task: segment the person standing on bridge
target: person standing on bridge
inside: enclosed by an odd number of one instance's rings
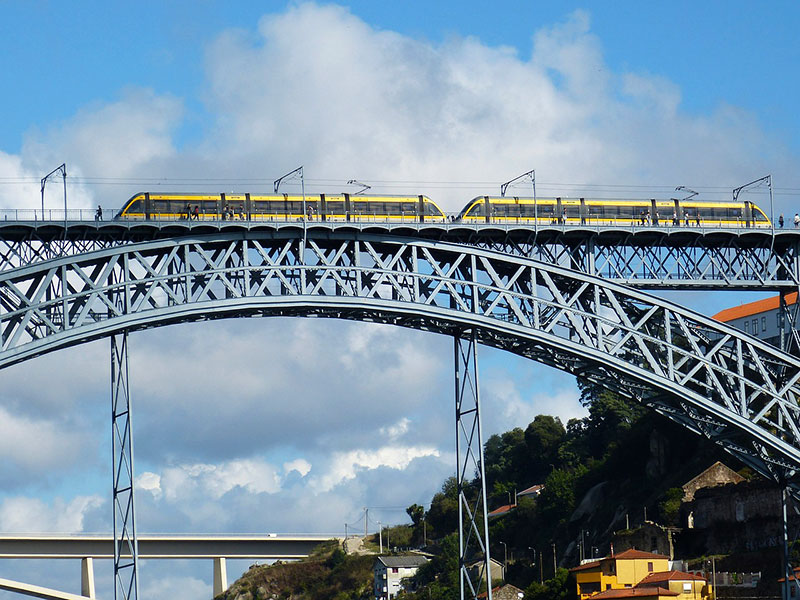
[[[778,220],[779,228],[781,228],[781,230],[784,226],[784,217],[782,213],[781,213]]]
[[[795,213],[793,221],[794,225],[795,230],[796,229],[800,228],[800,214],[796,213]]]
[[[199,205],[195,205],[193,211],[192,215],[192,219],[197,220],[199,220]]]
[[[102,213],[102,207],[98,204],[97,209],[95,215],[95,221],[101,221],[103,220]]]

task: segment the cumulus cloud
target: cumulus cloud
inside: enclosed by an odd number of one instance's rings
[[[82,460],[91,448],[84,432],[79,432],[47,419],[25,417],[11,412],[0,405],[0,456],[4,456],[0,470],[0,481],[7,487],[17,487],[29,481],[31,477],[40,477],[53,471],[72,470],[78,461]]]
[[[10,533],[51,533],[56,532],[73,533],[82,532],[87,514],[103,505],[104,501],[99,495],[77,496],[67,502],[61,498],[57,498],[48,504],[37,498],[24,497],[20,496],[6,498],[0,501],[0,530]]]
[[[512,48],[488,46],[477,39],[453,37],[437,45],[370,27],[343,7],[302,4],[262,19],[256,34],[240,31],[223,33],[207,52],[209,110],[217,116],[217,126],[207,145],[217,156],[221,147],[242,166],[256,168],[250,156],[269,157],[282,168],[304,163],[306,176],[343,181],[353,176],[381,181],[468,181],[499,182],[533,167],[545,181],[578,182],[620,182],[646,184],[694,181],[709,185],[741,181],[743,173],[782,169],[791,177],[782,147],[759,131],[752,116],[721,106],[712,115],[689,115],[680,111],[681,91],[664,77],[643,72],[613,72],[606,63],[601,41],[591,32],[590,14],[578,10],[562,23],[534,31],[531,57],[520,57]],[[457,209],[469,193],[486,193],[485,183],[471,191],[447,189],[426,190],[451,210]],[[307,43],[295,44],[300,35]]]
[[[332,458],[328,472],[321,476],[313,478],[311,486],[322,491],[329,491],[345,480],[354,479],[360,471],[385,467],[397,470],[405,469],[414,459],[424,457],[439,457],[440,453],[438,449],[432,446],[414,447],[392,445],[368,450],[355,450],[343,453],[336,453]]]
[[[264,461],[243,459],[214,464],[199,463],[166,467],[161,474],[146,472],[137,477],[137,484],[142,489],[150,492],[157,498],[163,497],[170,502],[178,499],[198,495],[219,499],[234,488],[241,487],[252,493],[273,492],[280,489],[280,478],[275,468]]]
[[[184,463],[188,456],[216,459],[289,447],[323,448],[362,447],[373,442],[377,431],[429,405],[443,395],[450,400],[449,379],[441,374],[451,358],[451,348],[441,337],[424,341],[425,334],[386,326],[333,321],[264,319],[241,322],[220,322],[178,327],[136,335],[130,340],[132,371],[148,375],[134,380],[141,412],[137,422],[145,442],[140,447],[148,458],[165,455]]]

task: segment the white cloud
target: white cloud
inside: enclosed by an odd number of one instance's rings
[[[64,427],[52,421],[19,416],[0,406],[0,456],[4,457],[5,467],[0,469],[0,473],[12,465],[31,475],[40,474],[45,470],[69,466],[75,461],[80,460],[81,454],[85,449],[86,442],[82,434]]]
[[[377,469],[383,467],[399,470],[405,469],[414,459],[424,457],[439,457],[440,453],[435,447],[427,446],[415,447],[390,445],[375,449],[365,450],[355,450],[342,453],[336,453],[332,458],[326,474],[312,478],[311,488],[324,492],[329,491],[342,482],[356,477],[360,471],[365,470]]]
[[[294,460],[284,463],[283,468],[285,474],[288,474],[295,470],[298,473],[303,477],[308,474],[311,470],[312,466],[309,462],[301,458],[299,458]]]
[[[95,494],[88,496],[78,496],[67,502],[58,497],[49,505],[39,499],[19,496],[6,498],[0,501],[0,530],[9,533],[63,532],[68,533],[83,532],[84,520],[88,512],[103,505],[103,499]]]
[[[152,472],[143,473],[136,481],[142,489],[150,492],[157,499],[163,497],[168,501],[173,502],[194,496],[210,497],[217,500],[235,488],[240,487],[251,493],[271,493],[280,490],[280,478],[275,467],[264,461],[252,459],[239,459],[216,464],[198,463],[166,467],[160,475]]]
[[[402,419],[393,425],[381,428],[380,431],[381,437],[387,437],[393,441],[398,439],[409,431],[410,421],[407,417],[403,417]]]

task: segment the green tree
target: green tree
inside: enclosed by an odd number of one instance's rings
[[[457,530],[458,524],[458,510],[457,481],[455,477],[449,477],[442,486],[441,491],[435,494],[431,502],[430,508],[427,514],[427,521],[433,531],[429,534],[432,537],[442,537]]]
[[[425,512],[423,507],[415,503],[408,507],[407,507],[406,511],[408,515],[411,519],[413,524],[417,525],[421,522],[425,515]]]
[[[565,600],[574,598],[576,592],[570,586],[568,569],[558,568],[554,577],[545,581],[543,584],[536,582],[531,583],[526,589],[524,593],[525,600]]]
[[[678,524],[679,513],[684,493],[682,488],[675,487],[666,490],[661,500],[658,505],[660,515],[665,525],[670,525],[674,526]]]
[[[530,484],[541,482],[552,469],[549,465],[555,465],[559,463],[558,451],[566,435],[565,429],[559,418],[547,415],[537,415],[525,430],[524,436],[528,454]]]

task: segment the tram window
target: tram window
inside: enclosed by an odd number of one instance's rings
[[[424,204],[425,210],[425,214],[433,216],[440,215],[440,212],[435,205],[431,202],[427,202]]]
[[[474,216],[485,216],[485,202],[481,201],[475,204],[468,212],[469,215]]]
[[[765,317],[761,317],[761,328],[762,332],[765,332],[767,328],[766,323],[766,317],[764,316]]]
[[[152,200],[152,212],[160,214],[166,213],[168,210],[168,201],[162,200]]]
[[[344,214],[344,201],[327,201],[327,214]]]
[[[416,214],[417,210],[417,203],[411,202],[405,202],[401,203],[401,213],[408,214]],[[430,205],[425,205],[428,206]]]
[[[601,205],[600,206],[596,205],[588,205],[588,216],[595,218],[602,218],[605,214],[605,207]]]
[[[127,210],[128,213],[139,213],[143,212],[143,203],[142,199],[138,199],[132,203],[130,207]]]

